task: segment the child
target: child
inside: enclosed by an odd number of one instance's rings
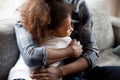
[[[48,26],[48,37],[46,38],[44,38],[44,40],[40,45],[40,46],[44,46],[50,48],[56,49],[59,48],[63,48],[67,47],[70,43],[71,42],[71,38],[69,37],[71,34],[73,30],[72,26],[71,25],[71,18],[72,6],[64,4],[60,2],[50,2],[48,3],[50,7],[50,12],[51,22]],[[54,63],[54,66],[58,66],[59,64],[60,63],[56,63],[55,65]]]
[[[20,8],[22,18],[21,22],[26,29],[30,32],[32,37],[36,40],[39,45],[42,46],[49,48],[57,49],[58,48],[64,48],[68,46],[70,44],[71,40],[70,36],[73,30],[72,26],[71,25],[71,17],[72,7],[69,5],[58,2],[49,2],[48,5],[41,0],[30,0],[24,4],[22,8]],[[11,80],[16,79],[20,80],[20,78],[28,80],[32,80],[29,76],[32,69],[27,66],[24,61],[22,57],[21,55],[16,64],[11,70],[9,74],[9,76],[8,80]],[[44,66],[54,66],[56,67],[60,65],[61,63],[61,61],[56,62],[56,63],[50,64],[52,65],[47,64]]]

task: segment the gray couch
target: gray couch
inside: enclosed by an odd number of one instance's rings
[[[93,29],[95,36],[97,45],[100,51],[100,57],[98,62],[97,65],[102,66],[112,65],[116,65],[116,66],[120,65],[120,57],[116,55],[113,53],[113,49],[119,45],[120,45],[120,18],[112,17],[109,16],[106,6],[105,0],[96,0],[93,2],[88,4],[88,7],[89,5],[91,12],[92,10],[93,20]]]
[[[94,23],[93,30],[95,34],[96,41],[100,51],[100,57],[98,63],[96,64],[100,66],[105,65],[103,66],[112,65],[120,65],[120,57],[119,57],[113,53],[112,52],[113,48],[116,46],[120,45],[120,34],[119,36],[120,30],[120,19],[114,18],[115,17],[110,17],[107,11],[104,0],[97,0],[93,2],[88,4],[93,15],[93,19]],[[5,20],[0,20],[0,72],[0,80],[7,80],[7,78],[9,71],[11,68],[16,62],[18,58],[19,52],[18,48],[17,47],[16,39],[14,31],[13,22],[11,19],[3,19]]]
[[[19,54],[19,50],[18,50],[16,41],[15,34],[13,26],[12,21],[11,19],[8,19],[4,20],[0,20],[0,80],[7,80],[7,78],[9,71],[12,66],[14,66],[14,65],[16,62]]]

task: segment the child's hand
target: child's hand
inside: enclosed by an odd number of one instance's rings
[[[81,55],[83,51],[82,46],[79,41],[78,43],[76,40],[77,39],[73,39],[69,45],[69,48],[70,46],[73,52],[71,56],[72,57],[76,58],[80,56]]]

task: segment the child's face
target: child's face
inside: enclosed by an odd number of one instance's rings
[[[63,37],[70,36],[73,30],[72,26],[71,25],[71,17],[69,15],[64,21],[63,19],[63,23],[56,31],[56,36]]]

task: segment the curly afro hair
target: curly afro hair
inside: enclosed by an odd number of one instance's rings
[[[21,8],[20,6],[21,18],[22,16],[21,22],[25,28],[29,31],[33,38],[34,39],[39,43],[41,43],[43,38],[47,36],[46,30],[47,32],[47,26],[50,22],[50,18],[49,13],[50,10],[48,4],[45,3],[44,0],[27,0],[29,1],[25,1],[27,2],[23,4]]]

